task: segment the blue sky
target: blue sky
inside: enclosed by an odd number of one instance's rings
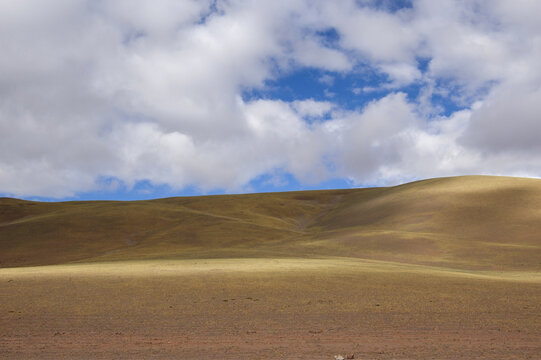
[[[142,1],[114,0],[89,4],[83,0],[63,2],[47,1],[39,2],[23,1],[3,4],[0,13],[0,41],[5,44],[0,69],[0,195],[39,200],[144,199],[168,196],[384,186],[430,177],[481,174],[539,177],[541,173],[540,143],[541,79],[541,26],[535,14],[541,13],[541,5],[535,2],[442,0],[438,1],[349,0],[338,2],[298,0],[265,2],[235,1]]]

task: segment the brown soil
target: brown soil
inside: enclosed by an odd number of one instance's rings
[[[538,359],[541,352],[541,283],[477,279],[438,275],[347,269],[331,271],[325,269],[284,271],[223,271],[217,268],[195,274],[131,275],[123,273],[103,275],[70,275],[0,276],[0,358],[4,359],[332,359],[338,354],[354,353],[356,359]]]

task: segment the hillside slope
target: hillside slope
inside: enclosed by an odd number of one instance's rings
[[[355,193],[348,197],[330,212],[319,219],[312,227],[314,245],[333,249],[342,248],[343,254],[356,257],[365,257],[457,267],[502,269],[541,269],[541,181],[536,179],[478,176],[443,178],[420,181],[390,188]]]
[[[340,256],[386,260],[460,268],[483,268],[499,270],[541,270],[541,180],[503,177],[468,176],[425,180],[394,187],[340,190],[171,198],[147,201],[125,202],[77,202],[43,203],[0,198],[0,267],[58,264],[72,262],[160,259],[291,257],[317,257]]]

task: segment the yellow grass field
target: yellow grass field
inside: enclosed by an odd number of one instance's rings
[[[541,181],[532,179],[474,176],[426,180],[394,187],[384,188],[174,198],[133,202],[86,202],[40,203],[0,198],[0,358],[12,359],[334,359],[334,355],[355,354],[355,359],[539,359],[541,344]]]

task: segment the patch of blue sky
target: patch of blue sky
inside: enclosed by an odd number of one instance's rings
[[[321,44],[329,48],[338,48],[339,46],[340,36],[338,32],[335,28],[329,28],[327,29],[318,31],[314,34],[318,37]]]
[[[469,108],[477,100],[488,93],[489,90],[495,83],[488,83],[480,88],[475,90],[473,94],[468,89],[464,89],[462,85],[447,79],[437,79],[434,84],[434,89],[430,101],[433,107],[439,109],[438,115],[449,116],[455,112]]]
[[[369,68],[363,67],[349,73],[331,72],[313,68],[304,68],[285,74],[279,78],[267,81],[264,87],[246,90],[242,95],[245,102],[261,99],[272,100],[278,100],[289,102],[312,99],[316,101],[328,101],[333,103],[343,110],[354,111],[361,111],[369,103],[380,99],[394,92],[402,92],[406,94],[408,101],[413,103],[417,102],[422,91],[426,84],[421,81],[414,82],[402,87],[394,87],[387,76]],[[433,92],[430,100],[432,104],[438,111],[438,115],[448,116],[454,112],[462,109],[472,104],[465,104],[453,96],[458,90],[450,84],[446,84],[441,80],[437,80],[435,86],[438,91]],[[419,69],[424,73],[428,70],[429,59],[418,59]]]
[[[252,180],[245,186],[243,191],[239,191],[229,192],[224,189],[216,189],[203,191],[195,186],[188,186],[180,190],[174,189],[167,185],[154,184],[148,180],[144,180],[138,181],[131,187],[115,178],[101,178],[98,183],[99,189],[91,191],[78,193],[74,195],[61,198],[45,197],[40,197],[34,196],[21,198],[32,201],[50,202],[67,201],[96,201],[100,200],[125,201],[146,200],[171,197],[184,196],[217,195],[235,193],[249,193],[295,191],[308,190],[341,189],[345,189],[355,187],[353,183],[347,179],[335,178],[312,184],[306,184],[302,183],[291,174],[286,172],[274,172],[260,175]],[[0,194],[0,196],[12,197],[12,194]]]
[[[275,100],[281,100],[287,102],[312,99],[316,101],[330,101],[346,110],[360,110],[369,102],[384,96],[389,91],[381,87],[382,82],[386,81],[385,77],[368,69],[361,69],[348,73],[331,72],[309,67],[298,69],[275,79],[268,80],[262,88],[246,89],[242,95],[244,101],[251,101],[260,99]]]
[[[247,186],[247,192],[279,192],[290,191],[313,190],[340,189],[346,189],[355,187],[353,183],[349,180],[344,178],[334,178],[320,182],[311,184],[307,184],[298,180],[295,176],[288,172],[276,171],[272,173],[263,174],[253,179]]]
[[[23,197],[24,199],[34,201],[52,202],[61,201],[77,201],[100,200],[119,200],[123,201],[138,200],[143,200],[167,197],[173,196],[177,196],[178,193],[174,191],[167,185],[156,185],[147,180],[138,181],[131,187],[127,186],[124,182],[112,177],[101,177],[96,181],[97,190],[78,193],[74,195],[61,198],[43,197]],[[194,190],[192,194],[198,194]],[[190,193],[188,188],[186,193]]]
[[[359,7],[368,6],[375,8],[379,10],[383,10],[389,12],[394,13],[401,10],[411,8],[413,7],[413,0],[357,0],[356,2]]]
[[[218,7],[217,0],[213,0],[209,6],[208,11],[204,14],[202,16],[197,23],[200,25],[202,25],[206,24],[209,19],[210,18],[217,15],[223,15],[223,11]]]
[[[417,64],[417,68],[423,73],[424,73],[429,70],[430,63],[432,59],[428,57],[417,57],[416,60]]]
[[[194,186],[187,186],[182,189],[175,189],[168,185],[164,184],[155,184],[148,180],[141,180],[137,181],[130,187],[123,182],[115,178],[107,178],[103,177],[98,182],[99,190],[88,192],[80,193],[70,199],[85,200],[97,200],[106,199],[126,201],[131,200],[144,200],[180,196],[187,196],[210,195],[223,194],[227,192],[223,189],[215,189],[204,191]]]

